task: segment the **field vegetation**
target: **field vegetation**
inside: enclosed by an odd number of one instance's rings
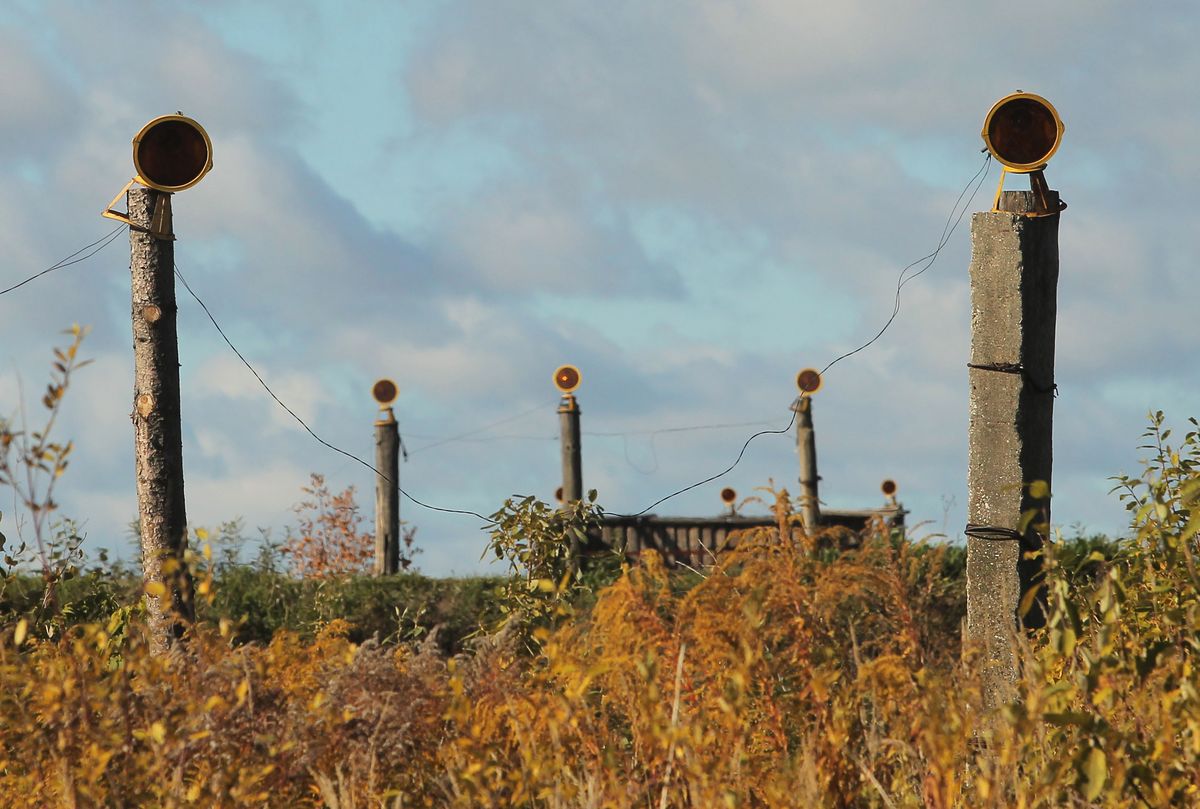
[[[50,520],[33,548],[10,547],[0,597],[0,805],[16,807],[699,807],[1159,807],[1200,805],[1200,703],[1194,667],[1200,636],[1200,570],[1195,559],[1200,522],[1200,436],[1192,430],[1174,447],[1157,413],[1148,432],[1150,457],[1142,474],[1115,481],[1132,519],[1130,536],[1110,543],[1089,537],[1049,543],[1045,552],[1046,628],[1016,635],[1023,674],[1016,701],[989,712],[980,699],[977,650],[961,645],[964,594],[962,549],[875,528],[856,549],[833,553],[822,537],[805,534],[787,492],[773,493],[775,527],[745,533],[735,548],[695,570],[670,570],[651,552],[636,560],[597,556],[576,573],[565,549],[599,514],[591,502],[562,511],[531,499],[508,501],[496,515],[489,552],[510,564],[509,575],[490,579],[432,580],[411,572],[377,581],[360,575],[362,559],[337,543],[361,541],[352,499],[309,493],[297,533],[251,560],[240,559],[241,524],[197,533],[191,563],[202,604],[184,642],[157,654],[143,622],[137,571],[105,560],[85,569],[71,525]],[[6,425],[6,448],[23,440]]]

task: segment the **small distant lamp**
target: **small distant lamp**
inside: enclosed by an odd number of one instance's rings
[[[823,382],[820,372],[813,368],[807,368],[802,370],[797,374],[796,381],[796,385],[802,396],[807,396],[817,392],[821,389]]]
[[[736,499],[737,495],[735,490],[730,487],[724,487],[720,493],[720,497],[723,503],[728,507],[730,515],[737,515],[736,504]]]
[[[383,378],[375,382],[372,388],[372,395],[379,405],[381,410],[384,410],[394,403],[398,395],[398,388],[395,382],[389,379]]]
[[[579,369],[575,366],[567,364],[563,365],[556,369],[554,376],[554,381],[556,386],[563,394],[568,395],[578,388],[581,380]]]

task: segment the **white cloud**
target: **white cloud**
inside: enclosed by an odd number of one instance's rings
[[[1122,522],[1096,481],[1132,467],[1147,398],[1184,402],[1199,361],[1189,349],[1197,299],[1192,277],[1198,237],[1189,220],[1199,113],[1182,103],[1200,64],[1186,39],[1196,12],[1083,1],[986,7],[951,2],[800,4],[779,1],[525,5],[499,0],[437,4],[370,18],[397,47],[364,49],[362,22],[279,3],[256,7],[253,26],[231,27],[232,9],[182,11],[143,1],[121,16],[55,2],[0,29],[2,182],[13,192],[0,199],[1,272],[16,281],[105,231],[98,209],[130,175],[129,139],[150,116],[181,109],[205,123],[215,141],[215,171],[175,200],[178,263],[229,335],[283,398],[323,436],[360,454],[370,454],[370,380],[395,376],[403,429],[448,436],[552,400],[548,373],[564,360],[584,368],[585,429],[635,429],[787,417],[795,369],[824,361],[872,336],[890,311],[898,269],[931,249],[957,192],[978,165],[978,126],[991,100],[1017,87],[1044,92],[1067,118],[1067,139],[1047,175],[1072,206],[1062,218],[1056,514],[1115,528]],[[880,476],[899,478],[907,502],[940,522],[943,495],[964,503],[968,239],[965,221],[937,265],[905,288],[902,313],[880,342],[833,369],[818,412],[823,471],[832,503],[873,502]],[[65,423],[80,445],[66,494],[102,537],[122,531],[133,505],[125,236],[102,254],[0,299],[6,357],[33,384],[60,329],[75,320],[96,325],[87,347],[100,361],[82,373]],[[370,472],[316,444],[270,400],[180,289],[189,499],[195,518],[281,522],[311,469],[370,488]],[[414,457],[403,473],[415,493],[437,504],[491,511],[511,491],[552,492],[558,467],[554,442],[517,440],[453,444]],[[585,443],[586,475],[614,506],[641,506],[732,461],[745,435],[717,432]],[[405,505],[430,550],[421,563],[433,572],[472,570],[480,539],[474,521]],[[729,481],[740,489],[795,478],[791,438],[762,436]],[[510,426],[533,436],[556,432],[552,405]],[[704,488],[659,510],[711,512],[714,495]],[[971,208],[986,207],[994,173]]]

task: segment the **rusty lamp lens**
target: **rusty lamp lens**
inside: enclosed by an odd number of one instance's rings
[[[375,400],[382,406],[387,406],[394,402],[398,394],[398,389],[396,385],[392,380],[386,379],[381,379],[374,383],[372,390],[372,394]]]
[[[808,368],[799,372],[796,378],[796,384],[801,393],[810,394],[817,392],[822,387],[822,378],[820,373],[816,369]]]
[[[1044,166],[1057,150],[1061,142],[1064,126],[1055,109],[1047,100],[1034,94],[1018,92],[1002,98],[993,105],[985,120],[982,136],[988,149],[994,157],[1011,171],[1019,173],[1032,171]]]
[[[895,494],[898,488],[896,482],[890,479],[885,479],[881,485],[881,490],[883,494],[890,497]]]
[[[557,388],[564,393],[569,393],[575,390],[579,386],[581,379],[579,370],[574,365],[563,365],[556,370],[554,376],[554,381]]]
[[[736,493],[734,489],[729,487],[726,487],[721,490],[720,496],[722,501],[727,504],[733,503],[736,498]]]
[[[179,115],[157,117],[145,125],[133,139],[133,160],[139,181],[149,187],[166,192],[174,192],[188,188],[199,182],[212,167],[212,144],[205,130],[195,120]]]

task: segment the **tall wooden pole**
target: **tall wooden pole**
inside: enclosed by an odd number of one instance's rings
[[[967,581],[967,638],[981,651],[983,696],[986,707],[995,707],[1013,699],[1019,671],[1013,640],[1021,622],[1018,613],[1021,598],[1040,568],[1040,561],[1025,559],[1023,551],[1041,547],[1038,529],[1050,521],[1048,495],[1052,469],[1052,435],[1059,215],[1024,217],[1036,206],[1032,192],[1005,191],[1000,198],[999,211],[973,214],[971,267],[972,311],[969,418]],[[1044,619],[1037,604],[1023,624],[1036,626]],[[1050,191],[1052,209],[1057,208],[1058,194]]]
[[[382,407],[380,417],[375,423],[375,465],[380,474],[376,478],[376,536],[374,572],[376,576],[396,574],[399,569],[399,439],[398,428],[392,407]]]
[[[819,475],[817,469],[817,457],[811,405],[812,398],[806,395],[801,397],[792,405],[797,414],[797,448],[799,457],[800,473],[801,512],[806,532],[811,536],[817,530],[820,520],[820,514],[818,490]]]
[[[173,240],[150,234],[149,229],[170,235],[170,194],[146,188],[130,188],[127,196],[130,224],[132,299],[132,323],[135,365],[134,408],[135,458],[142,560],[148,616],[156,644],[161,650],[180,637],[194,618],[193,583],[186,564],[187,528],[184,492],[179,367],[174,276]]]
[[[562,500],[565,506],[579,501],[583,498],[580,420],[580,410],[577,399],[570,393],[564,393],[557,411],[560,417],[560,438],[562,458]],[[572,564],[577,564],[581,550],[578,538],[573,537],[571,552]]]

